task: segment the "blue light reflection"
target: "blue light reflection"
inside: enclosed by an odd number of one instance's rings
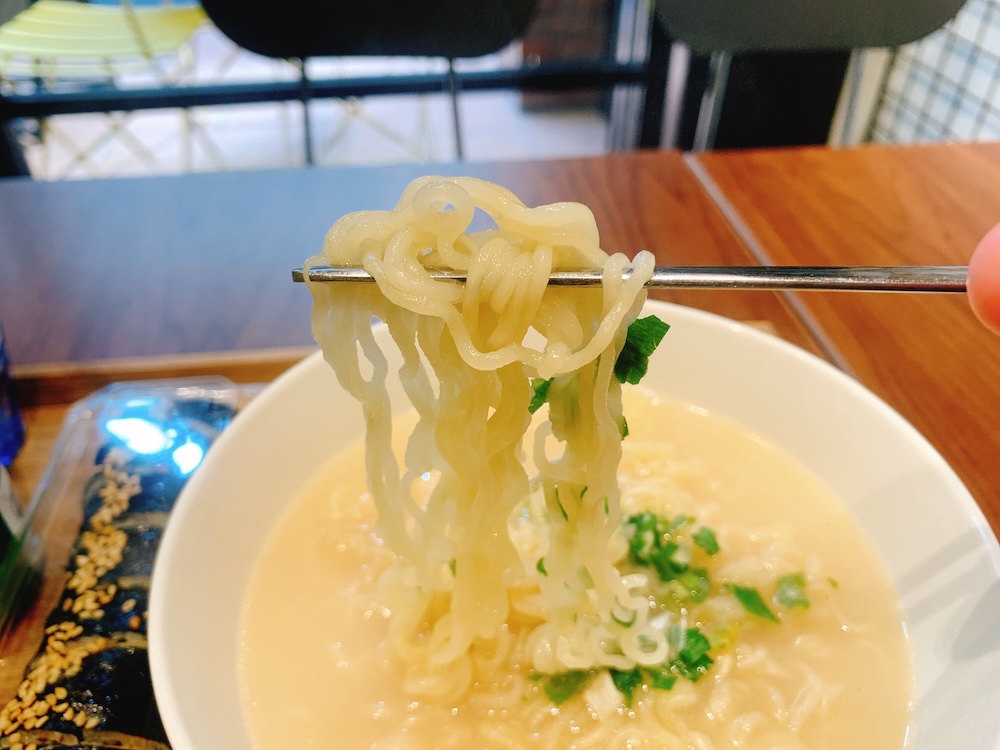
[[[186,475],[190,474],[201,462],[205,454],[204,447],[190,440],[186,440],[172,452],[172,459],[181,474]]]
[[[135,417],[110,419],[105,422],[105,429],[111,434],[121,440],[126,448],[138,454],[148,455],[158,453],[164,450],[170,445],[176,434],[173,430],[165,431],[155,424],[145,419]]]

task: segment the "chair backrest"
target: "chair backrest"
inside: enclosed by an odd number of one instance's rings
[[[914,41],[939,28],[959,11],[965,0],[656,0],[656,12],[671,35],[700,53],[802,50],[843,50],[874,47],[891,47]]]
[[[45,79],[69,79],[110,76],[119,73],[157,70],[153,59],[158,55],[177,52],[205,20],[205,14],[197,4],[149,6],[133,8],[130,3],[102,5],[61,0],[39,0],[0,27],[0,77],[24,76]]]
[[[535,0],[386,0],[380,2],[349,2],[338,0],[203,0],[203,7],[215,26],[240,47],[272,58],[305,58],[319,56],[421,56],[455,58],[481,56],[498,50],[523,34],[534,8]]]

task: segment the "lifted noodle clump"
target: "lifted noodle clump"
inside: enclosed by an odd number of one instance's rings
[[[664,659],[658,644],[645,637],[645,599],[631,595],[614,564],[608,545],[619,523],[618,469],[623,425],[620,386],[613,371],[629,325],[641,310],[654,257],[641,251],[631,265],[625,256],[601,251],[594,215],[581,204],[565,203],[529,208],[504,188],[475,179],[427,177],[411,182],[394,210],[355,213],[342,218],[328,232],[323,253],[308,263],[363,266],[378,284],[309,284],[314,297],[313,332],[343,386],[362,404],[366,423],[366,472],[378,515],[379,533],[398,558],[379,583],[382,600],[392,613],[390,635],[394,652],[406,665],[407,690],[451,700],[469,689],[473,648],[501,649],[509,618],[530,623],[534,668],[546,672],[602,666],[628,667]],[[388,365],[371,332],[373,315],[386,323],[404,361],[398,377],[419,418],[400,466],[392,449],[392,410],[387,387]],[[530,477],[523,461],[525,438],[531,426],[532,379],[550,380],[548,419],[534,428],[532,457],[539,475]],[[546,285],[552,270],[603,267],[603,285],[590,289],[562,289]],[[428,268],[465,271],[466,284],[431,279]],[[493,219],[496,229],[469,231],[477,208]],[[627,632],[612,625],[614,611],[635,619]],[[544,575],[535,565],[544,554]]]

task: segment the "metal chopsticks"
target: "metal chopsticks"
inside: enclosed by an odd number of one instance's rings
[[[968,266],[742,266],[720,267],[675,266],[657,268],[646,286],[650,288],[711,289],[915,292],[941,292],[962,293],[966,291]],[[375,281],[364,269],[356,267],[312,266],[308,272],[309,280],[315,282],[360,283]],[[581,269],[555,271],[550,276],[548,284],[562,286],[600,286],[602,275],[601,270]],[[448,270],[427,269],[434,280],[466,281],[465,274]],[[292,270],[293,282],[305,281],[303,268]]]

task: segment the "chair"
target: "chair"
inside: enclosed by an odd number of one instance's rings
[[[671,36],[683,42],[696,52],[710,55],[710,72],[699,110],[694,145],[696,152],[710,148],[714,139],[732,55],[740,52],[850,50],[852,54],[846,122],[851,122],[860,84],[861,67],[858,50],[877,47],[893,47],[919,39],[940,27],[958,12],[966,0],[776,0],[656,0],[656,12]]]
[[[42,92],[115,86],[126,77],[169,87],[183,79],[192,66],[188,43],[194,31],[205,22],[205,15],[199,5],[162,5],[133,7],[130,0],[123,0],[117,5],[102,5],[60,0],[39,0],[0,26],[0,83],[9,90]],[[108,129],[89,144],[79,147],[66,135],[45,121],[39,122],[39,139],[54,138],[66,144],[75,153],[66,171],[87,163],[94,150],[117,136],[140,160],[151,163],[156,160],[142,144],[128,132],[124,113],[104,113],[109,121]],[[184,114],[188,128],[195,128],[188,113]]]
[[[312,138],[308,108],[310,99],[306,60],[313,57],[373,56],[378,57],[437,57],[446,59],[457,157],[461,159],[463,155],[458,106],[458,90],[453,64],[455,59],[481,56],[500,50],[523,33],[534,9],[535,0],[423,0],[390,0],[380,3],[348,2],[329,0],[286,0],[278,4],[271,0],[203,0],[203,8],[218,29],[240,47],[268,57],[296,60],[301,77],[306,161],[313,163]]]

